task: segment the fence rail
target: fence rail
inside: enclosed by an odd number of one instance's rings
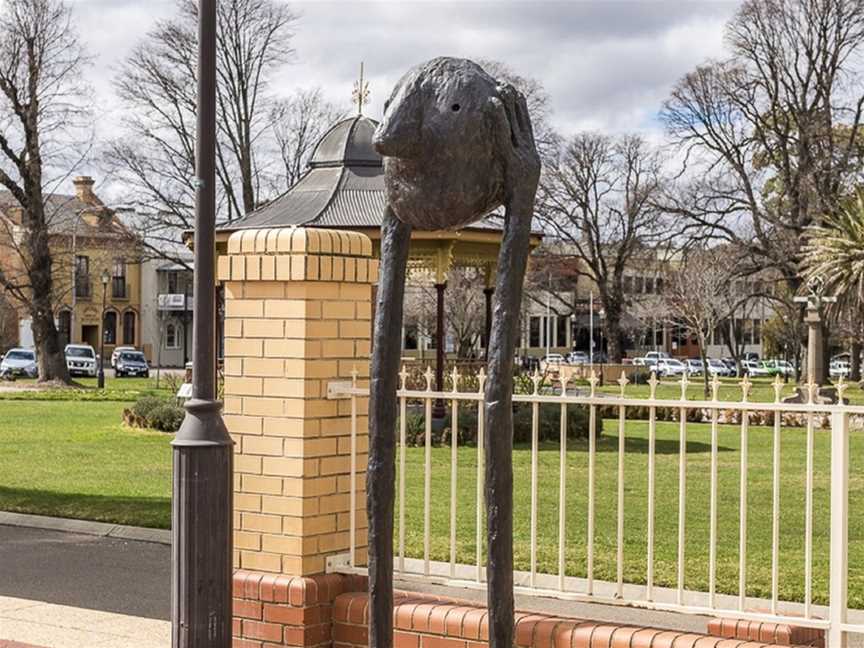
[[[627,377],[621,375],[618,394],[598,394],[596,374],[590,377],[588,389],[573,394],[564,378],[550,392],[541,388],[541,377],[535,373],[532,393],[513,395],[514,402],[531,405],[530,472],[529,570],[515,574],[519,593],[637,606],[688,613],[728,616],[750,620],[784,622],[826,629],[828,646],[844,646],[847,633],[864,633],[864,623],[850,623],[848,605],[849,427],[850,416],[864,416],[864,406],[843,405],[844,383],[836,385],[840,404],[819,403],[817,385],[805,385],[806,403],[782,402],[783,385],[779,377],[773,382],[774,402],[750,401],[751,382],[745,377],[740,383],[741,401],[719,400],[720,380],[713,378],[711,400],[691,400],[686,397],[690,382],[685,374],[678,399],[657,399],[658,379],[651,375],[648,398],[626,397]],[[485,587],[483,555],[483,445],[488,441],[484,418],[484,373],[479,373],[476,390],[458,391],[461,377],[455,368],[451,376],[453,391],[433,391],[431,370],[425,371],[426,390],[405,389],[406,371],[397,394],[399,402],[398,504],[396,569],[400,578],[469,587]],[[803,602],[780,600],[781,524],[781,454],[784,414],[796,414],[805,431]],[[770,601],[748,597],[748,569],[749,435],[754,412],[770,412],[771,442],[771,530]],[[710,427],[708,570],[708,591],[686,590],[685,572],[687,540],[689,412],[697,409]],[[633,408],[648,408],[647,497],[646,546],[644,584],[629,584],[624,573],[627,411]],[[719,436],[722,413],[737,412],[740,456],[738,492],[737,595],[718,592]],[[595,579],[597,424],[601,406],[618,433],[614,528],[616,572],[614,583]],[[557,573],[542,573],[538,567],[540,405],[560,406],[559,428]],[[567,528],[573,514],[567,507],[568,413],[573,406],[588,409],[586,529],[584,575],[567,573]],[[814,460],[817,417],[830,417],[830,497],[828,607],[813,604],[814,556]],[[433,437],[432,403],[442,400],[451,403],[449,506],[449,563],[431,560],[432,455]],[[477,406],[476,444],[475,555],[473,565],[458,562],[459,448],[460,403]],[[409,402],[423,404],[423,468],[422,559],[406,556],[406,430]],[[670,409],[678,412],[677,511],[657,509],[657,412]],[[364,572],[357,560],[356,534],[357,398],[369,396],[368,388],[358,386],[356,372],[352,384],[342,385],[336,397],[351,398],[351,534],[349,554],[332,563],[338,571]],[[658,516],[675,515],[677,526],[675,587],[659,587],[655,575]],[[607,415],[617,410],[617,419]]]

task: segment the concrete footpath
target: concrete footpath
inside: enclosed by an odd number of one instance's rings
[[[10,646],[15,647],[18,642],[40,648],[168,648],[171,644],[170,635],[170,622],[164,621],[10,597],[0,596],[0,648],[4,643],[4,639],[15,641]]]

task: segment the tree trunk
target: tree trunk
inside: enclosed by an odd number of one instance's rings
[[[624,355],[624,337],[621,325],[621,313],[616,309],[607,309],[604,326],[604,334],[607,340],[608,359],[610,363],[621,363]]]
[[[698,336],[700,352],[700,356],[703,372],[703,393],[706,400],[711,396],[710,390],[709,379],[706,344],[706,336],[699,334]]]
[[[861,380],[861,364],[860,359],[862,348],[862,344],[860,339],[853,339],[851,346],[850,369],[850,375],[849,377],[850,381],[857,382]]]

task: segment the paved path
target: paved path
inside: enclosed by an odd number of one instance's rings
[[[167,621],[170,617],[170,547],[166,545],[38,529],[0,526],[0,595]]]

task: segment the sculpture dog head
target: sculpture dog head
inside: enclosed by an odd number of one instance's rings
[[[524,100],[510,85],[501,85],[476,64],[469,60],[441,57],[414,67],[399,81],[385,107],[385,115],[374,136],[374,147],[384,158],[386,191],[389,204],[400,220],[422,230],[454,229],[473,223],[505,202],[507,165],[501,150],[502,132],[509,145],[513,119],[518,119],[531,130],[527,114],[523,114]]]

